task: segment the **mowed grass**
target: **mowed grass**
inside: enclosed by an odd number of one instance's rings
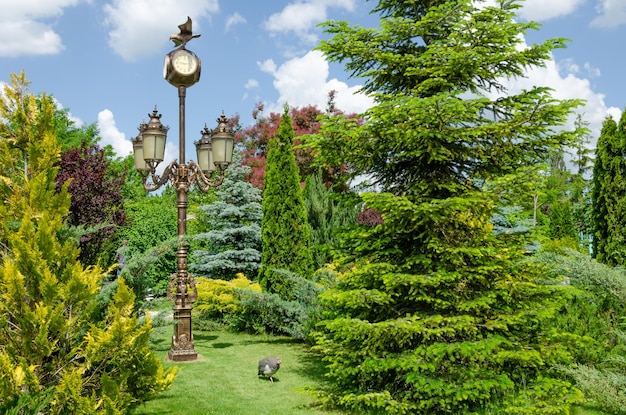
[[[305,346],[286,337],[260,336],[230,333],[225,331],[205,332],[194,332],[195,348],[199,355],[198,361],[183,363],[167,363],[165,358],[170,346],[172,327],[159,327],[153,334],[158,355],[164,360],[164,366],[178,366],[178,373],[172,388],[134,410],[134,415],[163,415],[176,414],[199,415],[266,415],[273,414],[306,415],[341,414],[333,411],[323,410],[314,406],[314,398],[303,390],[307,387],[318,385],[323,375],[322,363],[307,351]],[[281,367],[274,377],[274,383],[257,376],[258,361],[265,357],[279,357],[282,361]]]
[[[166,367],[173,366],[178,367],[178,374],[171,389],[135,409],[132,415],[174,415],[178,414],[195,415],[274,415],[278,414],[293,415],[348,415],[344,412],[324,410],[316,406],[314,398],[306,392],[305,388],[319,385],[323,378],[324,368],[319,359],[309,353],[304,345],[285,337],[262,336],[232,333],[224,331],[194,332],[195,348],[200,356],[196,362],[174,364],[164,361],[170,346],[172,327],[160,327],[155,329],[153,337],[157,352]],[[258,360],[266,357],[279,357],[283,362],[272,383],[268,380],[257,376]],[[572,409],[572,415],[607,415],[603,412],[580,407]]]

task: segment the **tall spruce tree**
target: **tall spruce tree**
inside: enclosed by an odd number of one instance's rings
[[[491,7],[474,0],[402,1],[380,0],[374,10],[382,16],[378,28],[351,27],[346,21],[325,23],[331,38],[319,46],[331,61],[342,62],[353,75],[364,79],[364,91],[374,95],[377,104],[364,114],[365,123],[361,126],[336,116],[326,118],[321,133],[310,140],[321,164],[345,160],[355,174],[368,174],[386,193],[367,193],[362,196],[366,206],[381,213],[383,224],[362,227],[345,238],[345,265],[336,286],[322,295],[328,311],[315,334],[317,348],[327,362],[329,384],[320,394],[326,402],[360,413],[413,414],[460,414],[492,410],[498,413],[531,413],[537,406],[554,413],[566,413],[569,404],[581,396],[572,386],[549,370],[555,363],[568,363],[571,356],[558,337],[541,329],[562,305],[567,287],[549,283],[541,269],[520,259],[521,249],[500,244],[492,232],[493,197],[480,186],[486,179],[513,172],[520,167],[546,161],[551,150],[570,141],[572,134],[559,130],[578,101],[560,101],[552,98],[550,89],[539,86],[514,94],[506,89],[507,78],[523,77],[527,68],[545,65],[553,48],[565,46],[562,38],[528,46],[521,44],[522,35],[538,25],[514,19],[519,1],[501,0]]]
[[[72,239],[63,238],[64,221],[69,213],[70,197],[67,184],[56,191],[55,181],[60,153],[53,121],[54,106],[51,99],[44,95],[38,102],[27,90],[28,84],[23,74],[11,78],[12,84],[6,87],[0,97],[0,189],[4,197],[0,209],[0,233],[3,245],[0,269],[0,413],[7,413],[35,413],[58,414],[122,414],[171,385],[174,373],[170,370],[164,371],[160,361],[148,344],[152,328],[148,321],[141,325],[133,314],[133,293],[121,280],[107,310],[105,319],[100,320],[97,299],[104,273],[98,266],[85,267],[78,260],[78,248]],[[18,153],[8,137],[21,137]]]
[[[593,248],[594,255],[597,260],[608,265],[617,265],[624,266],[626,262],[626,220],[623,213],[626,208],[626,161],[623,156],[626,152],[626,116],[623,112],[619,125],[610,117],[605,120],[597,144],[593,174],[592,202],[593,208],[592,218],[594,231]]]
[[[190,270],[200,276],[217,279],[230,280],[236,277],[237,272],[250,277],[256,276],[261,262],[261,220],[262,216],[261,197],[261,191],[245,180],[251,169],[247,166],[242,166],[235,163],[228,168],[224,182],[215,192],[219,200],[208,205],[201,206],[198,218],[209,231],[194,235],[194,246],[193,259],[190,265]]]
[[[273,269],[286,269],[306,278],[311,277],[313,270],[313,262],[310,249],[310,233],[300,180],[293,150],[294,132],[288,106],[285,106],[277,134],[269,143],[263,195],[261,236],[262,240],[262,257],[259,281],[268,292],[276,293],[287,299],[291,299],[292,293],[288,281],[281,277],[283,273],[275,273]]]

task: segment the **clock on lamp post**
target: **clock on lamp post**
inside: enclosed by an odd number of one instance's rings
[[[200,78],[201,68],[201,61],[193,52],[185,49],[184,45],[179,48],[172,51],[165,56],[164,69],[163,77],[172,85],[178,87],[188,87],[198,82]]]

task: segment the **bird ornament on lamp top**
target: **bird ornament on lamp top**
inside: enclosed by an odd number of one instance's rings
[[[191,39],[196,38],[202,36],[199,34],[192,34],[192,21],[188,15],[187,21],[184,23],[178,26],[180,33],[170,36],[170,40],[174,42],[175,46],[180,46],[180,48],[185,48],[186,43],[188,43]]]

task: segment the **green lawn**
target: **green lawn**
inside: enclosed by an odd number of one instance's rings
[[[196,350],[200,356],[199,361],[174,364],[180,368],[173,387],[135,410],[134,415],[167,415],[171,414],[204,415],[260,415],[269,414],[309,415],[340,414],[313,407],[314,399],[302,390],[306,387],[317,384],[322,376],[322,367],[318,360],[308,353],[303,345],[283,337],[256,336],[218,331],[214,332],[194,332]],[[279,357],[283,362],[272,383],[257,376],[258,361],[265,357]],[[164,359],[170,345],[171,327],[155,328],[156,347],[160,356]]]
[[[306,350],[305,346],[286,337],[260,336],[215,331],[211,332],[194,332],[195,348],[201,357],[195,362],[174,364],[179,368],[173,387],[135,410],[133,415],[174,415],[178,414],[195,415],[274,415],[278,414],[299,415],[346,415],[345,413],[323,410],[313,406],[315,400],[303,390],[308,386],[314,386],[320,382],[323,372],[322,364]],[[272,383],[256,376],[258,360],[265,357],[279,357],[283,362]],[[170,346],[171,327],[158,327],[153,336],[159,356],[164,359]],[[604,415],[604,413],[576,407],[571,415]]]

